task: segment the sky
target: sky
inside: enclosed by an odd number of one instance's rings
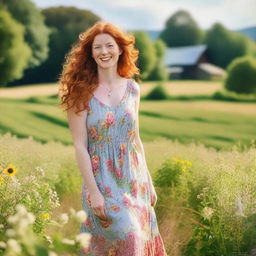
[[[74,6],[83,9],[89,10],[96,14],[103,20],[113,23],[126,30],[161,30],[165,27],[165,23],[168,18],[177,11],[182,9],[188,11],[197,22],[201,29],[209,29],[215,22],[220,22],[229,29],[234,30],[252,26],[256,26],[256,0],[32,0],[39,8],[45,8],[55,6]]]

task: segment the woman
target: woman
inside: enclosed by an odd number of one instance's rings
[[[134,47],[134,37],[130,34],[124,32],[112,24],[104,22],[99,22],[79,36],[79,42],[73,47],[68,56],[60,80],[61,104],[66,106],[67,115],[76,155],[77,162],[83,178],[82,195],[83,208],[88,214],[86,221],[81,225],[81,232],[88,232],[92,235],[89,248],[83,248],[80,255],[106,256],[142,256],[146,255],[165,256],[166,254],[162,239],[159,233],[154,208],[157,200],[157,196],[146,164],[144,151],[139,134],[138,114],[140,95],[140,87],[131,77],[138,75],[139,71],[135,64],[138,57],[138,51]]]

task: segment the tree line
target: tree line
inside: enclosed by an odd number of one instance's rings
[[[83,10],[73,7],[53,7],[40,10],[29,0],[0,0],[0,86],[10,86],[22,84],[50,82],[56,82],[60,73],[65,59],[65,55],[76,41],[79,33],[87,29],[101,19],[99,16],[88,10]],[[200,44],[207,44],[207,55],[210,62],[221,67],[226,68],[235,58],[248,55],[256,57],[256,48],[255,43],[247,37],[238,33],[229,30],[219,23],[214,24],[210,29],[205,31],[201,30],[197,23],[189,13],[183,9],[173,14],[166,22],[165,27],[157,40],[153,41],[145,31],[129,31],[134,34],[136,41],[136,46],[140,52],[138,61],[138,65],[141,71],[141,78],[144,80],[164,80],[168,79],[167,72],[164,63],[165,52],[167,47],[195,45]]]

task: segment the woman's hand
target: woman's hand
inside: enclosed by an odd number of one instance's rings
[[[103,196],[100,191],[98,191],[91,194],[90,195],[90,206],[95,216],[96,216],[102,220],[106,220],[107,218],[105,210],[105,201]]]
[[[150,192],[151,206],[154,207],[155,207],[157,200],[157,195],[153,185],[151,185],[150,188]]]

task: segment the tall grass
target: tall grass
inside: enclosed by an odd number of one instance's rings
[[[247,255],[255,247],[256,195],[255,181],[256,177],[256,145],[254,140],[250,146],[237,145],[228,151],[217,151],[212,148],[207,148],[202,144],[194,143],[183,145],[178,142],[160,138],[151,142],[144,142],[147,163],[155,184],[158,197],[156,212],[160,230],[169,256],[190,255],[188,256],[207,255],[229,256],[243,253]],[[25,176],[37,166],[44,168],[47,179],[57,190],[62,202],[66,204],[66,208],[74,206],[72,196],[77,197],[81,188],[81,178],[74,159],[73,146],[64,146],[54,141],[43,145],[30,139],[20,139],[7,134],[0,137],[1,148],[0,152],[1,168],[10,163],[25,171],[19,173],[19,177]],[[69,198],[69,206],[65,198]]]

